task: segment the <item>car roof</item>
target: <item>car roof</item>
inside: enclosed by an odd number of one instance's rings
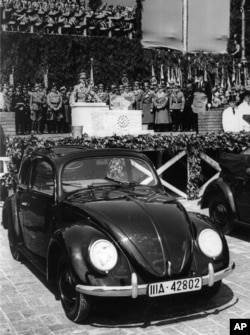
[[[139,158],[144,158],[148,159],[147,156],[141,153],[134,150],[129,149],[117,148],[104,148],[90,149],[80,145],[61,145],[48,148],[41,148],[37,149],[32,153],[33,157],[36,156],[41,156],[46,157],[52,160],[61,160],[66,161],[69,159],[84,157],[107,156],[111,155],[115,155],[122,156],[120,155],[131,156],[135,156]]]

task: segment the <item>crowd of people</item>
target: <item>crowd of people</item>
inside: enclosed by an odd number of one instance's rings
[[[198,132],[198,114],[207,110],[220,108],[225,111],[223,118],[223,127],[225,131],[235,131],[236,126],[238,130],[248,130],[248,119],[240,123],[241,116],[237,122],[231,121],[240,115],[250,114],[249,102],[241,104],[247,100],[248,92],[241,86],[225,89],[221,87],[211,87],[208,82],[204,81],[203,73],[198,74],[197,80],[188,82],[185,89],[181,88],[178,82],[173,80],[157,82],[156,77],[151,80],[128,82],[113,84],[105,87],[103,83],[95,85],[88,82],[85,71],[79,75],[79,83],[73,87],[63,86],[59,88],[53,83],[49,89],[38,83],[33,86],[29,85],[13,87],[7,84],[0,86],[0,111],[9,112],[15,112],[16,128],[16,134],[27,134],[31,132],[42,133],[71,133],[71,107],[76,102],[101,102],[109,105],[110,109],[123,109],[142,110],[142,123],[143,129],[152,129],[159,132],[172,131],[193,131]],[[233,115],[231,119],[228,114]]]
[[[132,39],[134,33],[135,7],[116,5],[118,6],[109,5],[104,1],[94,12],[84,0],[0,0],[1,25],[3,30],[14,31],[49,33],[59,34],[63,33],[90,36],[127,36]]]

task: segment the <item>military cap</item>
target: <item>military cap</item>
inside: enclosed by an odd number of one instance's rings
[[[87,77],[85,72],[81,72],[79,75],[79,79],[86,79]]]

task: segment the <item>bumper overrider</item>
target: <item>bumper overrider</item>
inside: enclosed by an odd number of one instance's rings
[[[148,288],[149,284],[138,285],[137,275],[134,273],[132,273],[131,280],[131,285],[127,286],[98,286],[76,285],[76,291],[86,295],[96,296],[103,297],[129,297],[136,298],[140,295],[148,295]],[[235,267],[235,263],[233,262],[226,268],[218,272],[214,272],[214,268],[211,262],[208,265],[208,274],[201,277],[202,281],[202,287],[205,286],[213,287],[214,283],[228,276],[233,271]]]

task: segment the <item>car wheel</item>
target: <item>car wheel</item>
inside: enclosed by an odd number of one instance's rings
[[[15,238],[14,238],[12,233],[11,232],[9,227],[8,232],[9,245],[11,253],[11,254],[14,260],[15,259],[17,261],[21,261],[22,259],[22,255],[18,250],[16,246]]]
[[[224,234],[230,234],[233,230],[233,225],[231,219],[231,210],[230,210],[228,205],[224,199],[222,199],[224,198],[219,196],[215,196],[212,200],[209,205],[209,214],[212,219],[219,225]]]
[[[216,282],[215,282],[213,286],[209,287],[210,286],[205,286],[199,293],[201,294],[199,295],[205,298],[211,298],[217,294],[221,287],[222,282],[221,280]]]
[[[83,294],[80,293],[75,290],[76,283],[75,277],[69,264],[66,259],[67,258],[62,258],[59,263],[57,274],[57,285],[60,298],[63,308],[67,317],[72,321],[78,323],[85,320],[89,313],[90,307],[90,303]]]

